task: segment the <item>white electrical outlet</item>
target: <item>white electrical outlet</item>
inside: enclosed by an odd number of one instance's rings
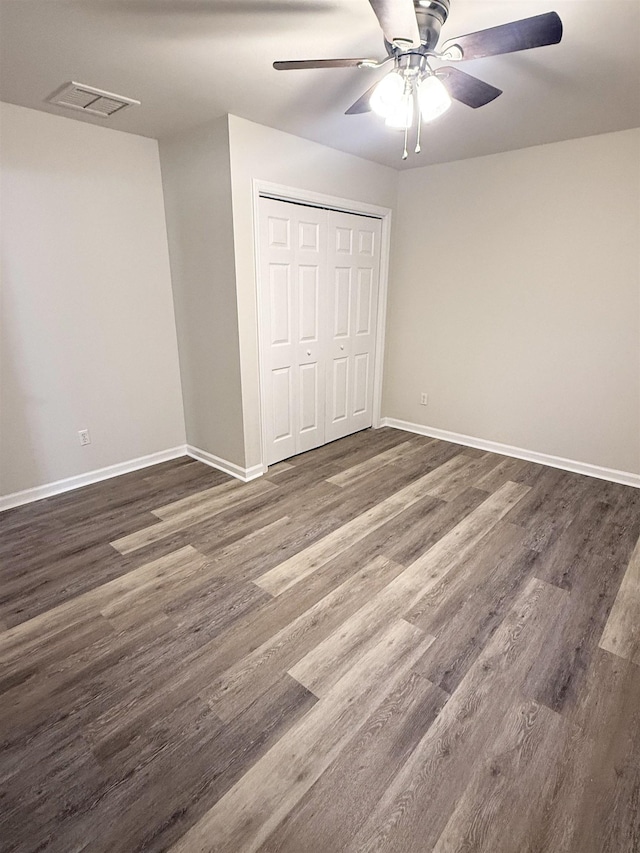
[[[88,429],[83,429],[78,431],[80,443],[83,446],[90,444],[91,442],[90,434]]]
[[[420,404],[424,406],[428,405],[428,394],[423,392],[422,392],[420,396]]]

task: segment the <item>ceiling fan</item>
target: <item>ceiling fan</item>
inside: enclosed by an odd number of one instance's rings
[[[556,11],[542,14],[450,39],[436,50],[441,30],[449,14],[451,0],[369,0],[383,33],[387,57],[381,60],[362,58],[279,61],[272,64],[276,70],[351,67],[377,69],[393,61],[393,69],[369,89],[346,111],[347,116],[373,110],[384,118],[388,126],[404,130],[404,160],[407,156],[407,136],[417,114],[416,154],[420,151],[420,129],[422,121],[430,121],[445,113],[454,99],[473,108],[484,106],[502,94],[501,90],[452,66],[431,67],[432,60],[456,62],[503,54],[559,43],[563,32],[562,22]]]

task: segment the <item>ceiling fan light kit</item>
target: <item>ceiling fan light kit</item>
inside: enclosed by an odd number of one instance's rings
[[[475,109],[488,104],[501,94],[501,90],[452,66],[439,65],[433,68],[431,62],[458,62],[514,52],[560,43],[563,32],[562,21],[556,12],[550,12],[450,39],[437,51],[442,26],[447,22],[451,0],[369,0],[383,32],[387,58],[380,60],[365,59],[299,60],[273,63],[276,70],[288,70],[304,68],[341,67],[378,68],[393,60],[394,68],[366,92],[345,113],[349,115],[358,114],[372,110],[383,118],[387,126],[404,131],[403,159],[408,158],[407,143],[409,130],[417,123],[415,152],[419,153],[421,123],[433,121],[449,109],[453,99]]]
[[[444,114],[452,106],[452,100],[445,86],[439,78],[435,75],[430,75],[424,79],[419,83],[417,92],[421,116],[423,121],[429,122]]]
[[[403,97],[404,93],[404,81],[401,75],[394,70],[383,78],[375,87],[370,98],[370,108],[378,115],[386,119],[395,103]]]
[[[407,145],[407,135],[413,124],[415,115],[417,115],[418,129],[416,141],[416,153],[420,152],[420,121],[430,122],[444,113],[450,108],[452,100],[444,84],[428,67],[421,56],[416,62],[416,55],[406,54],[399,58],[398,67],[389,73],[375,86],[369,100],[370,108],[383,118],[388,127],[405,131],[404,160],[408,156]]]
[[[414,109],[414,99],[413,94],[410,89],[406,89],[399,100],[392,104],[385,117],[385,123],[388,127],[401,130],[407,130],[413,125]]]

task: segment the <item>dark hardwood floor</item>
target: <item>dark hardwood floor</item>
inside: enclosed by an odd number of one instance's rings
[[[323,853],[346,851],[537,853],[638,853],[640,837],[640,490],[387,429],[357,434],[273,467],[265,477],[244,485],[187,457],[0,514],[0,848],[4,853],[46,851],[101,853],[228,851]]]

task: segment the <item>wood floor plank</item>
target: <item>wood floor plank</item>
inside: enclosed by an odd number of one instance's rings
[[[389,463],[397,460],[407,453],[407,451],[414,449],[415,445],[411,442],[407,441],[392,447],[387,450],[353,466],[344,470],[339,474],[334,475],[328,478],[328,482],[341,486],[351,484],[374,472],[378,473],[380,469]]]
[[[254,498],[274,488],[273,484],[265,480],[257,480],[246,484],[241,484],[241,488],[229,491],[221,495],[215,494],[193,508],[181,510],[167,519],[111,542],[112,546],[123,555],[141,548],[167,536],[211,517],[238,504],[246,504]]]
[[[121,853],[206,850],[300,853],[490,851],[494,853],[636,853],[640,848],[640,667],[637,626],[640,536],[640,490],[385,427],[347,437],[272,467],[262,479],[245,485],[186,456],[0,514],[0,848],[8,853]],[[123,554],[109,543],[120,541],[132,548]]]
[[[577,701],[589,661],[600,640],[610,611],[618,591],[631,550],[640,530],[640,519],[634,511],[631,518],[626,518],[626,512],[621,514],[621,524],[613,524],[616,507],[605,502],[589,502],[581,506],[571,522],[544,555],[539,557],[535,571],[536,575],[571,591],[571,607],[563,624],[557,626],[556,633],[549,637],[547,655],[539,661],[530,675],[532,695],[553,710],[560,710],[566,705]]]
[[[410,610],[406,619],[426,631],[427,626],[434,628],[430,633],[435,633],[450,622],[452,615],[456,613],[470,595],[477,595],[479,590],[487,583],[500,564],[522,550],[522,543],[525,536],[523,529],[506,521],[498,520],[482,537],[483,548],[468,551],[464,558],[458,560],[455,569],[449,572],[421,598],[418,604]]]
[[[509,520],[513,523],[522,525],[530,531],[531,539],[528,543],[529,547],[535,548],[533,541],[543,531],[546,537],[538,547],[542,550],[550,540],[549,533],[558,530],[562,531],[573,519],[579,510],[585,497],[588,493],[588,486],[585,482],[588,478],[551,468],[544,468],[532,487],[526,499],[522,501]]]
[[[399,459],[392,463],[393,467],[406,472],[413,473],[414,477],[437,469],[462,453],[468,458],[472,455],[467,448],[457,445],[433,440],[426,437],[422,439],[422,443],[418,442],[413,450],[409,451]]]
[[[613,601],[619,580],[613,566],[599,559],[592,558],[584,564],[585,572],[591,576],[593,583],[580,591],[573,589],[570,594],[570,606],[564,621],[554,627],[554,632],[548,636],[547,654],[539,660],[529,674],[529,691],[537,700],[553,710],[560,711],[576,702],[582,687],[589,659],[597,647],[606,619],[606,615]]]
[[[471,456],[466,451],[463,455],[467,460],[467,465],[440,482],[430,493],[435,496],[447,501],[452,501],[465,491],[475,479],[494,469],[497,463],[495,454],[484,453],[480,455]]]
[[[148,590],[165,578],[180,576],[185,572],[198,572],[208,561],[190,545],[174,553],[145,565],[81,595],[76,598],[7,631],[0,638],[0,662],[6,664],[17,656],[23,656],[26,650],[32,654],[37,646],[41,646],[44,639],[71,624],[90,616],[95,616],[98,610],[117,607],[118,602],[130,601],[131,597],[144,596]]]
[[[419,671],[448,693],[453,693],[468,670],[502,622],[515,599],[534,572],[535,558],[534,553],[522,546],[523,530],[504,522],[483,540],[481,549],[472,553],[424,597],[407,615],[407,620],[435,636],[436,640],[416,667]]]
[[[406,520],[399,535],[385,545],[384,554],[395,561],[407,566],[411,564],[426,552],[454,527],[481,505],[487,499],[487,493],[470,488],[453,500],[446,502],[430,497],[421,500],[399,517]]]
[[[590,663],[584,688],[575,707],[563,715],[572,728],[572,737],[566,739],[550,759],[548,770],[554,781],[552,789],[547,792],[539,812],[540,820],[538,831],[532,834],[522,849],[527,853],[575,853],[592,850],[601,853],[635,853],[640,847],[640,669],[630,662],[601,649],[597,649]]]
[[[451,569],[457,562],[464,558],[503,516],[507,514],[529,488],[508,482],[434,544],[430,549],[396,577],[329,637],[317,646],[289,670],[290,674],[317,695],[323,695],[353,662],[361,647],[372,641],[380,627],[389,619],[409,613],[418,603]]]
[[[251,708],[229,727],[223,727],[205,703],[192,699],[170,710],[144,731],[137,733],[124,731],[132,739],[124,738],[118,743],[103,742],[91,746],[91,752],[97,756],[102,780],[76,791],[65,840],[53,837],[46,842],[46,849],[66,853],[72,849],[86,849],[94,853],[129,853],[133,850],[158,851],[167,849],[225,793],[250,766],[278,742],[287,729],[312,707],[316,700],[290,678],[274,683],[264,701],[265,716]],[[61,790],[38,791],[36,787],[15,798],[16,808],[9,816],[8,830],[20,819],[29,823],[29,812],[64,808],[66,794]],[[139,821],[137,808],[150,819]],[[46,840],[34,833],[33,844]],[[81,765],[76,761],[75,767],[79,772]],[[71,748],[65,757],[73,756]]]
[[[112,813],[123,813],[123,825],[117,834],[121,850],[165,851],[174,843],[240,780],[245,772],[264,756],[315,704],[315,698],[288,677],[283,677],[272,683],[258,712],[252,706],[229,725],[217,728],[214,714],[204,714],[190,725],[181,708],[176,709],[173,737],[167,737],[167,722],[161,727],[160,744],[156,744],[152,759],[147,766],[147,774],[155,783],[149,785],[138,772],[130,777],[112,799]],[[122,775],[121,762],[129,760],[126,766],[135,766],[136,751],[129,746],[126,757],[117,752],[108,759],[111,778],[117,779]],[[139,800],[142,813],[157,814],[160,819],[147,826],[141,825],[134,815],[129,816],[128,802]],[[105,824],[105,838],[96,849],[109,853],[114,836],[113,828]],[[157,750],[164,741],[165,749]]]
[[[411,672],[388,696],[289,814],[260,848],[260,853],[275,853],[279,851],[304,851],[308,853],[322,853],[341,850],[351,840],[423,735],[429,728],[448,699],[448,695],[415,672]]]
[[[232,719],[266,690],[276,674],[285,672],[309,650],[315,646],[338,626],[380,587],[400,572],[402,567],[380,557],[373,561],[370,565],[351,576],[255,650],[244,657],[238,664],[226,671],[202,695],[206,697],[218,715],[224,720]]]
[[[206,506],[208,510],[213,510],[212,514],[219,508],[226,508],[237,499],[244,490],[244,484],[238,480],[232,479],[217,484],[208,489],[201,490],[197,492],[153,510],[153,514],[164,521],[181,516],[189,518],[190,513],[195,509]]]
[[[470,756],[482,756],[500,733],[506,715],[520,696],[523,677],[542,648],[546,632],[562,615],[568,596],[566,592],[534,578],[528,584],[500,627],[408,759],[347,849],[351,851],[371,851],[381,849],[398,852],[411,849],[415,839],[419,839],[425,850],[432,850],[447,825],[456,805],[468,786]]]
[[[59,690],[69,681],[74,682],[77,678],[77,668],[81,668],[86,651],[110,642],[114,633],[113,628],[108,621],[98,613],[94,612],[57,631],[43,633],[42,637],[24,645],[30,650],[23,655],[18,653],[3,660],[0,678],[0,723],[2,723],[5,746],[9,738],[10,731],[15,723],[22,725],[30,716],[30,709],[37,709],[38,703],[46,700],[54,690]]]
[[[604,628],[599,644],[601,648],[635,663],[640,665],[640,539],[630,560],[612,608]]]
[[[39,766],[27,768],[3,786],[2,807],[0,811],[0,835],[5,853],[26,853],[37,850],[58,851],[83,848],[70,845],[68,836],[63,839],[50,829],[58,823],[63,815],[76,813],[82,805],[89,791],[96,797],[104,785],[105,779],[99,764],[95,759],[80,735],[76,733],[51,744],[50,751],[42,756],[47,763],[48,775],[46,788],[42,783]],[[24,838],[26,826],[29,830],[28,838]]]
[[[113,633],[102,637],[93,637],[84,645],[63,658],[63,664],[52,661],[26,681],[22,690],[7,690],[0,700],[0,717],[4,734],[4,745],[26,744],[39,727],[64,720],[84,732],[97,725],[104,729],[110,725],[118,731],[131,716],[148,718],[169,699],[163,691],[171,672],[179,668],[192,651],[193,637],[185,633],[169,619],[161,617],[130,631]],[[43,708],[49,712],[43,716]]]
[[[407,440],[407,434],[388,428],[370,429],[359,434],[350,435],[339,441],[334,441],[295,457],[296,468],[307,468],[311,469],[326,463],[336,464],[340,470],[350,467],[373,455]]]
[[[433,853],[472,850],[482,853],[508,853],[525,849],[539,819],[538,811],[539,801],[553,788],[554,774],[550,769],[551,760],[569,737],[568,728],[560,716],[533,701],[520,700],[516,702],[504,717],[501,729],[483,757],[470,768],[469,782],[433,849]],[[521,785],[532,791],[526,801],[520,794]]]
[[[169,669],[163,666],[158,675],[148,674],[146,680],[152,679],[149,689],[141,693],[136,690],[136,702],[131,708],[126,701],[126,693],[122,699],[122,708],[112,700],[109,714],[101,718],[100,725],[117,731],[122,713],[146,719],[153,715],[163,698],[184,694],[190,690],[198,693],[205,690],[226,670],[254,651],[260,644],[266,642],[299,615],[321,599],[345,578],[345,567],[342,560],[337,559],[313,575],[307,584],[299,585],[276,599],[271,599],[259,609],[239,614],[234,624],[228,625],[211,637],[207,629],[198,630],[198,636],[206,641],[179,657],[177,665],[173,663]],[[233,557],[234,573],[243,567],[238,565],[239,551]],[[366,566],[355,561],[351,572]],[[393,563],[388,563],[389,568],[393,570]],[[348,565],[346,575],[350,574]]]
[[[328,482],[329,478],[342,472],[348,468],[356,465],[389,448],[406,440],[407,436],[403,436],[392,430],[381,429],[367,433],[365,442],[361,439],[354,441],[352,436],[295,457],[295,464],[290,471],[278,471],[269,469],[266,478],[279,487],[299,488],[320,481]]]
[[[330,495],[323,495],[315,505],[293,504],[289,500],[284,504],[291,516],[307,524],[313,524],[319,517],[332,522],[331,530],[336,530],[386,500],[399,491],[412,484],[424,474],[433,471],[432,465],[427,464],[424,471],[409,471],[393,462],[386,466],[385,476],[360,480],[342,487],[333,486],[334,492]]]
[[[28,565],[21,574],[17,574],[3,582],[0,592],[0,610],[7,627],[20,624],[122,574],[133,567],[126,561],[106,543],[85,545],[71,554],[55,555],[48,549],[52,559],[40,566]]]
[[[570,522],[559,529],[554,537],[546,542],[544,549],[538,549],[541,555],[537,572],[539,576],[549,582],[570,590],[584,583],[585,576],[582,566],[585,561],[602,559],[615,567],[616,572],[620,571],[620,582],[640,534],[640,504],[628,499],[623,507],[618,507],[614,501],[595,499],[587,493],[579,506],[572,511]]]
[[[400,619],[381,634],[378,642],[334,687],[330,694],[326,696],[261,759],[242,778],[172,849],[173,853],[215,850],[219,851],[256,850],[326,769],[367,719],[404,678],[411,665],[432,639]]]
[[[496,462],[495,466],[484,472],[480,472],[480,476],[473,483],[474,487],[491,493],[508,481],[522,482],[521,477],[526,476],[526,471],[530,464],[524,461],[510,457],[500,457]]]
[[[468,461],[461,456],[455,458],[397,492],[371,509],[357,517],[312,546],[260,576],[255,582],[273,595],[278,595],[290,587],[302,580],[346,547],[364,537],[427,495],[444,479]]]

